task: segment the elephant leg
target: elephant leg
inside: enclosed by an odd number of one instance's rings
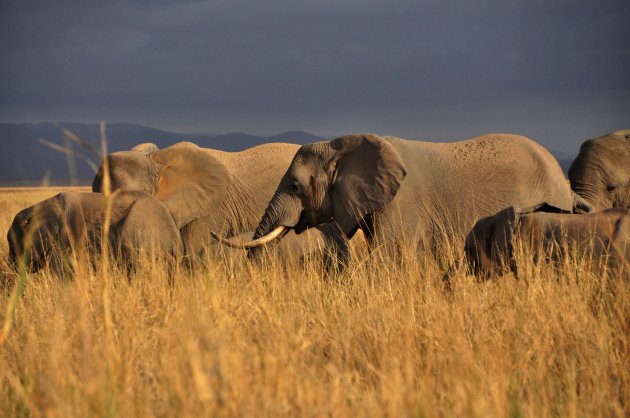
[[[336,223],[332,222],[321,225],[318,228],[322,233],[325,242],[324,255],[324,268],[327,276],[337,272],[343,272],[348,265],[350,257],[350,251],[348,239],[345,236],[342,231]]]

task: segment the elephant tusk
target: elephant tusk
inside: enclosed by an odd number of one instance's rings
[[[211,232],[212,237],[221,243],[227,246],[232,248],[245,249],[258,247],[268,243],[280,236],[288,230],[286,226],[279,226],[266,235],[257,239],[251,241],[238,243],[221,237],[215,233]]]

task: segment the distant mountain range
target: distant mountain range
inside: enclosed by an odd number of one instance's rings
[[[67,155],[44,144],[44,142],[56,144],[63,147],[71,146],[77,153],[98,165],[98,157],[65,137],[63,130],[68,130],[96,149],[100,149],[100,133],[98,124],[70,123],[47,123],[26,124],[0,123],[0,186],[28,186],[44,184],[57,185],[68,185],[72,177],[78,178],[78,184],[89,185],[94,175],[93,168],[81,158],[75,158],[73,163],[68,160]],[[270,136],[253,135],[239,132],[218,135],[208,134],[186,134],[170,132],[150,127],[127,123],[111,123],[106,126],[108,152],[127,150],[140,143],[151,142],[162,148],[181,141],[191,141],[202,147],[213,148],[226,151],[238,151],[264,143],[275,142],[283,142],[303,144],[319,141],[326,138],[311,133],[299,131],[290,131]],[[575,155],[551,150],[566,173]]]
[[[77,154],[87,157],[98,166],[99,158],[74,142],[67,139],[62,130],[66,129],[97,149],[100,149],[100,129],[98,124],[68,123],[56,123],[18,124],[0,123],[0,186],[32,185],[47,184],[69,184],[71,176],[70,171],[75,171],[80,184],[90,184],[94,174],[93,169],[82,158],[75,158],[76,171],[69,162],[67,155],[44,144],[43,142],[52,143],[65,147],[71,146]],[[107,147],[109,152],[128,150],[139,143],[151,142],[162,148],[181,141],[190,141],[200,146],[227,151],[238,151],[268,142],[284,142],[302,144],[320,141],[323,137],[300,131],[291,131],[269,136],[261,136],[235,132],[221,135],[176,133],[139,125],[126,123],[113,123],[106,126]]]

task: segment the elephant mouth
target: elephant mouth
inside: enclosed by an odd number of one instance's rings
[[[315,211],[309,210],[303,210],[301,214],[297,224],[290,228],[294,229],[296,234],[300,234],[306,230],[320,225],[331,221],[332,217],[328,216],[324,216],[320,214]]]

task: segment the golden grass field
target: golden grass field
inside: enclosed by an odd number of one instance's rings
[[[16,275],[9,270],[5,235],[16,211],[56,193],[53,189],[25,191],[5,190],[0,193],[1,273],[8,283],[0,292],[0,322],[12,325],[0,353],[0,416],[111,417],[157,416],[162,417],[236,416],[267,417],[625,417],[630,415],[630,283],[610,275],[606,276],[570,260],[558,269],[532,266],[525,256],[520,262],[531,270],[527,277],[506,276],[481,283],[463,272],[455,275],[450,289],[446,289],[432,260],[407,257],[397,264],[366,253],[360,245],[354,247],[352,267],[341,276],[324,281],[317,261],[302,266],[269,259],[260,265],[209,259],[195,270],[179,269],[172,274],[172,285],[166,267],[146,262],[131,278],[106,265],[107,272],[78,265],[73,279],[62,280],[47,270],[27,276],[11,322],[6,320],[14,296]]]

